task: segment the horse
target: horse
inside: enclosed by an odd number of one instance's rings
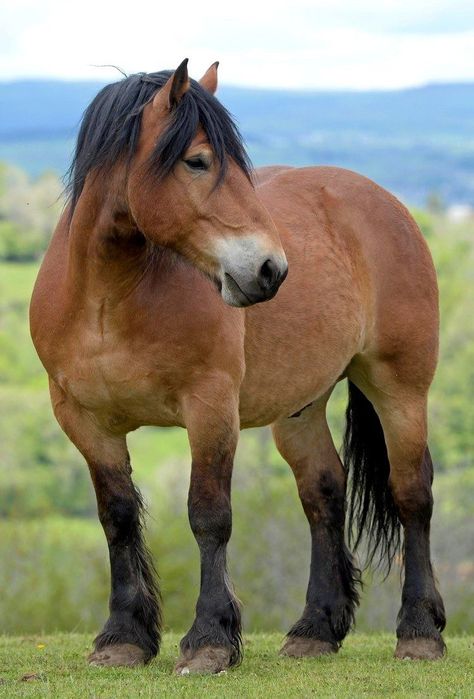
[[[85,110],[69,175],[69,197],[39,271],[31,302],[30,321],[33,343],[48,374],[54,417],[88,464],[97,499],[98,515],[108,542],[111,574],[110,615],[88,659],[93,666],[144,665],[158,653],[161,637],[161,602],[153,562],[145,543],[142,499],[132,480],[126,435],[141,426],[181,426],[187,430],[192,460],[188,504],[189,522],[200,552],[201,579],[195,619],[180,644],[176,673],[217,673],[240,662],[242,655],[240,607],[227,574],[226,549],[231,533],[231,478],[239,429],[270,425],[277,448],[292,470],[311,534],[311,563],[304,611],[286,635],[281,654],[290,657],[314,657],[337,652],[354,621],[362,574],[346,543],[345,522],[353,548],[366,536],[369,559],[390,564],[401,551],[405,569],[395,654],[397,658],[436,659],[444,655],[445,614],[430,560],[433,467],[427,443],[427,396],[438,359],[438,297],[436,275],[427,245],[407,209],[389,193],[361,175],[334,167],[269,167],[253,171],[234,120],[216,98],[217,62],[197,81],[189,79],[186,58],[175,71],[134,74],[103,88]],[[326,404],[339,381],[348,381],[349,395],[342,461],[335,447],[326,420]]]

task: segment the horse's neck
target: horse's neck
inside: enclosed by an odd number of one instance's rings
[[[111,190],[102,190],[87,184],[76,205],[69,228],[68,241],[69,253],[67,276],[69,285],[78,294],[93,301],[105,297],[112,300],[127,294],[140,278],[146,265],[146,245],[142,236],[135,230],[124,208],[117,206],[117,198]]]

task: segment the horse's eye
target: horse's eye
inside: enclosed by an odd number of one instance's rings
[[[205,171],[209,169],[209,163],[200,156],[198,156],[183,160],[185,163],[191,170],[198,171]]]

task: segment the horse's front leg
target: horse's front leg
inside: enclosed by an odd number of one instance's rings
[[[91,665],[129,666],[147,663],[158,653],[160,639],[160,602],[154,574],[154,567],[143,537],[143,509],[141,497],[131,478],[131,466],[125,449],[123,461],[112,464],[88,461],[97,499],[99,517],[108,543],[111,573],[110,616],[103,629],[95,640],[95,651],[88,657]]]
[[[181,656],[176,666],[177,674],[219,672],[238,662],[241,656],[241,623],[239,606],[231,588],[226,567],[226,549],[231,533],[232,519],[230,495],[233,460],[239,432],[238,399],[232,387],[213,382],[203,388],[198,388],[182,402],[192,454],[192,467],[188,503],[189,522],[200,550],[201,570],[200,592],[196,607],[196,616],[191,628],[181,642]]]
[[[112,435],[98,425],[92,416],[72,402],[55,383],[51,381],[51,395],[55,414],[62,428],[85,457],[89,467],[97,499],[98,514],[108,543],[111,575],[110,615],[103,629],[95,640],[95,648],[88,661],[93,665],[118,666],[132,666],[146,663],[157,654],[159,648],[161,619],[159,594],[154,574],[154,567],[143,537],[142,524],[143,509],[140,495],[131,478],[131,469],[125,437]]]

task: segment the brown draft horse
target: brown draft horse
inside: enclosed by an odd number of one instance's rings
[[[226,548],[231,532],[230,476],[240,428],[271,424],[277,448],[292,468],[312,535],[310,576],[304,612],[289,632],[281,653],[297,657],[336,652],[354,620],[360,575],[344,542],[346,478],[350,471],[349,525],[358,540],[364,530],[369,533],[369,553],[390,562],[398,548],[400,522],[404,529],[405,578],[397,631],[397,658],[435,658],[443,656],[444,608],[433,577],[429,543],[432,465],[427,445],[427,395],[437,361],[438,309],[436,276],[427,246],[409,213],[393,196],[362,176],[338,168],[266,168],[252,175],[240,137],[228,113],[213,96],[217,85],[217,63],[197,82],[189,80],[185,60],[176,71],[133,75],[103,89],[85,112],[72,167],[70,197],[40,270],[31,304],[31,330],[36,349],[49,375],[52,403],[58,423],[87,460],[110,553],[111,577],[110,615],[89,659],[95,665],[132,665],[150,661],[160,645],[160,602],[152,564],[142,536],[141,498],[132,481],[125,434],[143,425],[186,427],[192,454],[188,517],[201,553],[201,584],[194,623],[182,641],[176,672],[218,672],[241,659],[241,614],[226,573]],[[326,422],[325,406],[336,382],[350,380],[344,467],[339,459]]]

